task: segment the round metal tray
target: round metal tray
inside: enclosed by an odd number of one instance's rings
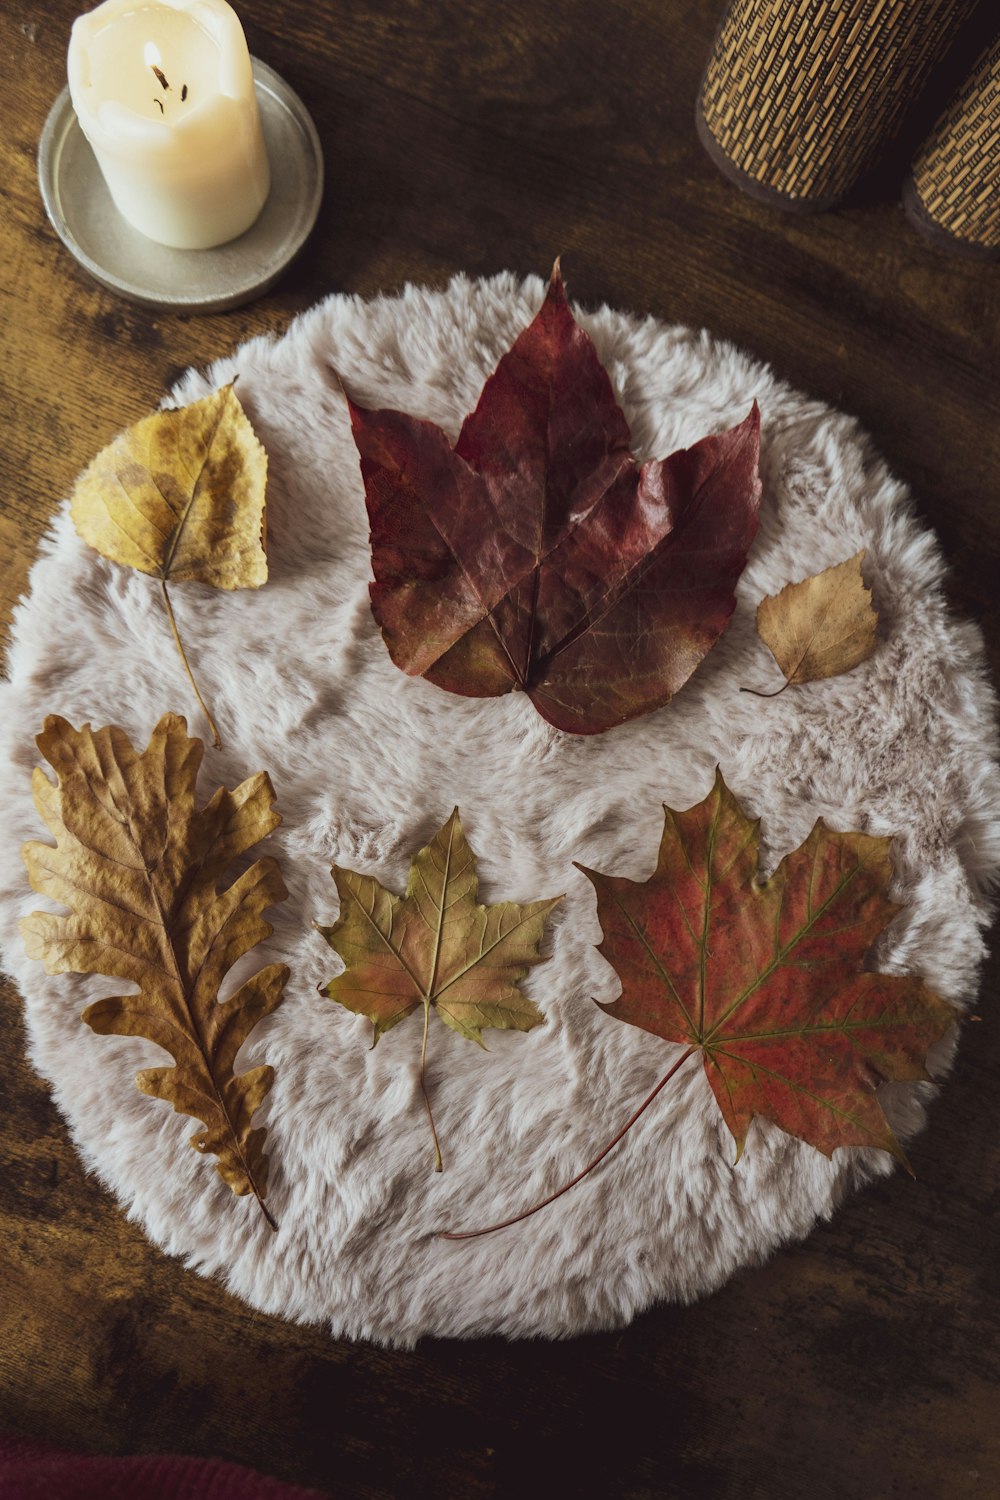
[[[203,313],[227,310],[248,301],[268,290],[300,250],[316,221],[323,190],[323,155],[317,132],[303,103],[274,70],[256,59],[252,60],[259,110],[271,168],[271,192],[258,220],[245,233],[227,244],[207,250],[179,250],[162,246],[138,232],[117,212],[90,146],[79,125],[66,88],[51,109],[40,140],[38,166],[41,191],[47,214],[64,244],[97,281],[128,299],[163,311]]]

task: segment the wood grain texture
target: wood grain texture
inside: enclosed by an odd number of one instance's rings
[[[770,361],[783,376],[860,417],[943,540],[955,606],[982,623],[994,668],[1000,660],[996,589],[1000,528],[996,355],[1000,325],[1000,267],[950,259],[909,230],[898,202],[898,158],[837,213],[789,219],[736,194],[703,156],[692,127],[696,91],[718,17],[719,0],[568,0],[564,3],[388,0],[242,0],[251,49],[289,79],[313,112],[328,159],[327,194],[315,238],[271,296],[238,312],[203,319],[149,315],[102,290],[69,258],[45,220],[36,185],[35,149],[48,108],[63,83],[68,26],[80,0],[7,0],[0,14],[0,54],[7,60],[0,151],[3,364],[0,370],[0,604],[6,619],[24,585],[37,539],[79,470],[110,437],[148,410],[187,363],[207,363],[253,333],[282,331],[294,313],[331,291],[393,290],[408,280],[442,285],[454,271],[545,273],[559,251],[572,296],[710,327]],[[1000,1492],[996,1392],[1000,1376],[996,1095],[1000,1045],[997,962],[985,975],[981,1022],[967,1026],[956,1070],[912,1154],[916,1184],[899,1175],[849,1203],[829,1225],[699,1306],[651,1311],[625,1332],[555,1345],[431,1342],[408,1354],[343,1343],[255,1314],[151,1248],[80,1165],[46,1089],[26,1062],[18,996],[7,986],[0,1005],[4,1073],[0,1135],[3,1295],[0,1299],[0,1426],[104,1452],[167,1451],[220,1454],[351,1497],[572,1496],[963,1500]],[[914,139],[936,116],[939,98],[915,102]]]

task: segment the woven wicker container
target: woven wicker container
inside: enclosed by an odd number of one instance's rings
[[[733,0],[719,28],[702,85],[697,116],[700,138],[717,164],[745,190],[792,208],[816,209],[831,206],[849,190],[881,145],[892,135],[912,98],[970,10],[973,0]]]
[[[1000,258],[1000,37],[986,52],[943,114],[916,157],[904,189],[904,202],[909,216],[917,227],[959,250],[992,258]]]

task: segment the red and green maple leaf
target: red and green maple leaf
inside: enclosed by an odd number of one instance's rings
[[[490,376],[454,447],[440,427],[401,412],[349,406],[368,504],[373,567],[372,608],[392,659],[403,670],[463,696],[496,696],[522,689],[545,720],[570,733],[596,734],[663,705],[683,686],[722,633],[735,607],[735,589],[759,521],[759,415],[756,404],[741,425],[639,467],[631,455],[629,428],[592,341],[571,315],[557,264],[543,306]]]
[[[900,909],[887,895],[893,874],[889,839],[830,829],[820,820],[802,845],[784,858],[768,880],[758,880],[760,824],[747,818],[719,773],[708,798],[683,813],[667,807],[656,869],[644,882],[579,867],[595,887],[603,938],[598,948],[622,980],[621,998],[603,1008],[609,1015],[685,1049],[613,1141],[579,1174],[545,1201],[499,1225],[447,1236],[461,1239],[512,1224],[547,1205],[594,1169],[613,1149],[685,1062],[697,1054],[741,1156],[751,1122],[761,1116],[830,1156],[837,1147],[876,1146],[906,1161],[878,1098],[880,1083],[926,1079],[926,1054],[956,1020],[956,1011],[914,975],[877,972],[865,966],[873,943]]]
[[[889,838],[832,831],[820,819],[802,845],[784,858],[768,880],[758,881],[759,820],[748,820],[720,774],[708,798],[684,813],[667,808],[656,871],[643,883],[584,869],[596,890],[604,939],[599,948],[623,981],[620,1000],[602,1008],[618,1019],[700,1052],[710,1085],[741,1155],[752,1118],[762,1116],[830,1156],[837,1146],[873,1146],[903,1155],[879,1101],[876,1087],[884,1081],[924,1079],[926,1052],[955,1019],[955,1011],[917,976],[874,972],[863,965],[872,944],[900,909],[887,895],[892,877]]]

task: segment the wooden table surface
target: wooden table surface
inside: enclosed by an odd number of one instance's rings
[[[320,222],[308,249],[271,295],[236,312],[201,319],[148,313],[99,288],[69,257],[45,219],[36,184],[36,148],[46,113],[64,81],[65,41],[78,0],[5,0],[0,17],[3,93],[0,596],[5,621],[24,583],[38,537],[80,468],[113,434],[152,407],[184,366],[208,362],[251,334],[283,330],[293,315],[332,290],[370,294],[412,281],[442,286],[453,273],[546,272],[559,251],[572,295],[707,327],[740,343],[812,393],[858,414],[913,491],[949,558],[954,607],[981,622],[994,669],[999,661],[1000,447],[997,397],[1000,267],[950,258],[920,240],[905,222],[898,201],[900,148],[843,209],[816,217],[783,217],[740,196],[713,170],[694,139],[692,104],[721,0],[463,0],[243,1],[250,50],[283,73],[312,111],[327,155],[328,181]],[[983,1497],[1000,1494],[1000,1331],[997,963],[985,972],[979,1023],[967,1025],[956,1068],[912,1154],[917,1181],[899,1174],[848,1203],[832,1222],[699,1306],[651,1310],[626,1331],[556,1345],[426,1342],[408,1354],[344,1343],[258,1315],[154,1250],[78,1163],[45,1085],[26,1064],[19,997],[9,984],[2,994],[0,1428],[103,1452],[176,1451],[234,1457],[343,1496],[717,1496],[732,1500]],[[934,107],[916,100],[911,142]],[[930,91],[945,92],[947,66]]]

